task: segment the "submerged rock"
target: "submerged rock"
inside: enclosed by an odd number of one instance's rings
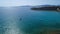
[[[20,22],[22,19],[23,18],[20,18]]]

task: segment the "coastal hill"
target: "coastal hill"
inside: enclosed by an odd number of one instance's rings
[[[30,9],[34,10],[56,10],[60,11],[60,5],[38,5],[40,6],[35,6]]]

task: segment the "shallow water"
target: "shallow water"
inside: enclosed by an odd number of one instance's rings
[[[12,7],[8,8],[0,8],[0,34],[43,34],[39,32],[43,32],[42,31],[46,32],[46,30],[53,30],[60,29],[60,12],[54,11],[38,11],[32,10],[28,7],[21,7],[15,8],[17,7],[13,8]],[[44,34],[45,34],[45,33],[44,32]]]

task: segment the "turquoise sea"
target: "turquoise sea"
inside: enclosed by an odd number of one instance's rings
[[[60,29],[60,12],[57,12],[57,11],[44,11],[44,10],[40,10],[39,12],[38,10],[31,10],[31,7],[0,7],[0,34],[44,34],[40,32],[43,32],[43,31],[46,32],[47,30],[59,30]],[[44,33],[45,34],[45,33]]]

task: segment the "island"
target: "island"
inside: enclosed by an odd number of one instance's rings
[[[39,5],[41,6],[37,6],[30,8],[33,10],[51,10],[60,11],[60,6],[58,5]]]

